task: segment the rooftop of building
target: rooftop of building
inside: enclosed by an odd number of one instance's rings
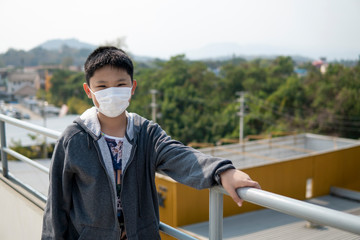
[[[232,160],[234,165],[238,168],[243,169],[271,164],[276,162],[287,161],[308,156],[344,149],[360,145],[360,141],[358,140],[347,139],[336,137],[332,137],[308,133],[302,134],[295,134],[287,136],[266,139],[254,141],[249,141],[242,144],[233,144],[204,148],[200,149],[201,152],[219,157],[223,157]]]

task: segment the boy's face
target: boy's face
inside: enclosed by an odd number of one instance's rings
[[[133,84],[131,81],[131,77],[124,69],[116,68],[109,66],[105,66],[95,71],[93,76],[89,80],[90,87],[84,82],[83,87],[88,97],[93,99],[94,104],[99,108],[99,104],[96,99],[94,95],[89,88],[94,92],[108,88],[113,87],[132,87],[131,95],[134,95],[137,84],[136,80],[133,80]]]

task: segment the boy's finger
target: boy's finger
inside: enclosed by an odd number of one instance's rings
[[[256,188],[261,189],[261,187],[259,183],[255,181],[251,180],[249,182],[249,186],[247,187],[252,187]]]
[[[234,202],[236,202],[239,207],[241,207],[243,202],[243,201],[238,195],[236,192],[237,191],[231,191],[233,192],[229,193],[232,198]]]
[[[240,208],[242,206],[243,200],[241,198],[237,203],[237,204]]]
[[[261,189],[261,187],[257,181],[254,181],[250,179],[248,180],[247,180],[241,183],[242,184],[235,185],[235,188],[250,187]]]
[[[231,192],[233,193],[229,193],[229,194],[235,202],[236,202],[239,207],[241,207],[244,200],[239,197],[236,191],[237,190],[233,191]],[[261,189],[261,187],[258,182],[251,180],[250,179],[246,185],[246,187],[251,187],[259,189]]]

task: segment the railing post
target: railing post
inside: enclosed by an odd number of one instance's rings
[[[8,167],[7,154],[4,150],[5,147],[6,149],[6,140],[5,127],[5,123],[4,121],[0,121],[0,132],[1,138],[0,136],[1,144],[1,158],[2,166],[3,176],[7,178],[8,178]]]
[[[210,189],[209,210],[209,240],[221,240],[222,238],[223,226],[223,194],[214,189]]]

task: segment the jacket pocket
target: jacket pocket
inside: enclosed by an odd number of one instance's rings
[[[83,230],[81,232],[80,236],[78,240],[103,240],[101,239],[108,240],[112,240],[112,239],[116,240],[120,239],[120,232],[112,229],[96,228],[98,227],[85,226]]]

